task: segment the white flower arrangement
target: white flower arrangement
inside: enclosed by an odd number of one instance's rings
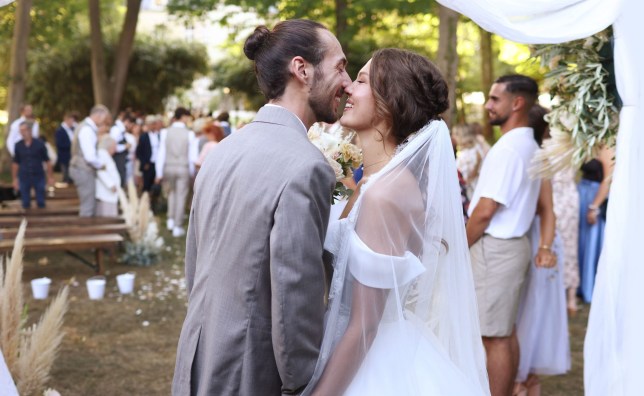
[[[334,201],[340,199],[349,197],[353,191],[347,188],[342,182],[342,180],[353,176],[353,169],[359,167],[362,162],[362,153],[360,149],[351,142],[356,133],[342,127],[337,123],[332,125],[321,123],[314,123],[308,132],[308,138],[323,154],[334,171],[336,178],[336,186],[334,190],[333,197]]]
[[[543,177],[547,177],[567,167],[579,167],[585,162],[593,158],[598,147],[602,145],[614,146],[618,127],[619,111],[616,98],[610,88],[610,75],[602,63],[605,59],[604,51],[610,43],[612,32],[610,28],[588,38],[559,44],[535,46],[534,55],[541,57],[541,64],[550,68],[545,81],[556,104],[546,118],[550,125],[550,132],[552,139],[544,142],[543,149],[537,153],[531,173]]]

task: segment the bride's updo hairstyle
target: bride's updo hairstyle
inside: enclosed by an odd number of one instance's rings
[[[254,68],[260,89],[268,100],[277,99],[283,95],[286,85],[291,76],[287,66],[294,56],[299,56],[316,67],[323,60],[326,49],[321,43],[318,30],[327,28],[314,21],[298,19],[279,22],[271,31],[265,26],[258,26],[246,40],[244,46],[244,52],[247,57],[254,62]]]
[[[370,72],[370,84],[374,96],[376,109],[376,119],[383,120],[387,123],[388,132],[393,134],[398,144],[402,143],[409,135],[419,130],[431,120],[440,119],[440,114],[449,108],[447,84],[438,68],[426,58],[411,51],[391,48],[387,48],[376,51],[372,56]]]

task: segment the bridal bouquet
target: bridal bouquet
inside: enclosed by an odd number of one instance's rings
[[[308,132],[308,138],[323,154],[335,172],[336,180],[336,185],[333,195],[334,202],[340,199],[349,197],[353,191],[348,188],[340,181],[353,176],[353,169],[359,167],[362,162],[362,152],[358,147],[351,143],[354,133],[346,130],[336,123],[331,125],[322,123],[314,123]]]

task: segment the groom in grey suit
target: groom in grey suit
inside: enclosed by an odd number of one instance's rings
[[[322,256],[332,192],[335,182],[334,173],[320,152],[308,141],[307,130],[315,121],[334,122],[343,91],[351,82],[345,70],[346,59],[338,40],[320,24],[305,20],[289,20],[277,24],[272,31],[261,25],[245,42],[244,53],[254,61],[258,84],[270,103],[261,108],[253,122],[225,139],[210,153],[198,174],[188,230],[185,262],[189,305],[179,342],[172,391],[174,395],[288,395],[300,393],[311,378],[317,359],[323,332],[325,281]]]

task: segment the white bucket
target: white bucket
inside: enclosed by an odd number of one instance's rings
[[[129,294],[133,292],[134,286],[135,277],[135,273],[130,272],[122,274],[116,276],[119,292],[122,294]]]
[[[49,288],[52,280],[46,277],[41,278],[33,279],[31,283],[32,292],[34,299],[46,299],[48,296]]]
[[[103,298],[105,290],[106,281],[104,276],[96,276],[88,279],[86,282],[89,298],[93,300],[98,300]]]

